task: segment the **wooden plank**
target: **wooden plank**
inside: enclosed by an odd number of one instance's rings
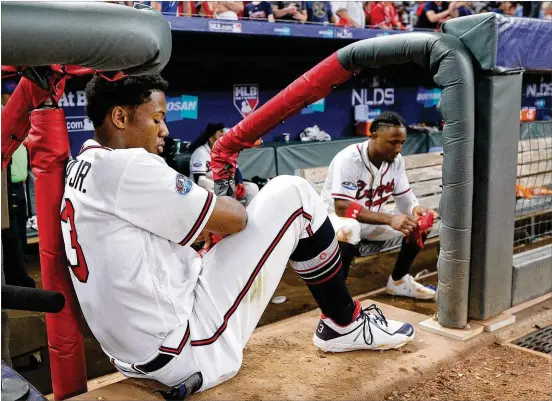
[[[552,147],[552,137],[538,137],[540,138],[535,138],[523,140],[519,141],[518,146],[518,152],[542,149],[540,148]]]
[[[511,314],[513,315],[538,304],[546,301],[547,300],[552,298],[552,293],[549,293],[533,299],[522,303],[512,307],[502,312],[504,313]]]
[[[544,148],[533,150],[524,151],[518,153],[518,165],[532,163],[547,160],[552,160],[552,147],[550,148]]]
[[[324,167],[310,168],[297,170],[296,174],[304,178],[308,181],[312,183],[319,182],[324,182],[327,175],[328,170],[329,166]]]
[[[545,174],[540,174],[519,178],[518,177],[517,184],[519,185],[526,186],[524,187],[544,186],[552,184],[552,173],[543,173]]]
[[[468,321],[469,324],[464,329],[460,329],[448,328],[440,325],[437,320],[432,317],[419,323],[418,326],[422,329],[435,334],[443,336],[443,337],[459,341],[466,341],[479,335],[483,333],[484,329],[481,325],[477,324],[473,321]]]
[[[442,175],[442,168],[441,164],[436,166],[433,166],[421,168],[413,170],[407,171],[407,176],[410,183],[414,183],[422,181],[427,181],[437,179],[441,179]]]
[[[526,164],[517,166],[517,176],[518,178],[535,175],[542,173],[552,172],[552,161],[541,161],[541,162]]]
[[[39,238],[40,237],[37,236],[33,237],[27,238],[27,244],[37,244],[39,242]]]
[[[440,194],[442,191],[441,184],[442,186],[442,179],[441,178],[433,180],[413,183],[411,183],[410,186],[414,194],[419,197],[427,195]]]
[[[425,167],[433,166],[438,165],[442,165],[443,160],[443,156],[438,152],[432,152],[430,153],[416,154],[412,155],[404,156],[406,170],[410,170]]]

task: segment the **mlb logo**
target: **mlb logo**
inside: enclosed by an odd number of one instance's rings
[[[248,85],[234,85],[233,90],[233,103],[237,110],[239,111],[243,118],[247,117],[250,114],[256,109],[259,104],[259,96],[258,85],[254,84]]]

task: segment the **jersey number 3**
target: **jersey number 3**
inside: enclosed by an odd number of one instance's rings
[[[68,262],[76,277],[81,282],[86,283],[88,278],[89,272],[87,264],[81,247],[78,241],[78,235],[75,226],[74,217],[75,211],[72,203],[69,199],[65,199],[65,206],[61,213],[61,221],[69,224],[70,232],[70,240],[72,249],[76,252],[76,264],[72,263],[68,256]]]

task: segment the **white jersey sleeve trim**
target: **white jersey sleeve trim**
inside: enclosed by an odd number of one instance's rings
[[[195,240],[207,222],[215,203],[214,201],[214,196],[212,192],[208,191],[208,194],[200,214],[195,223],[186,236],[179,244],[182,246],[186,246]]]
[[[347,200],[356,201],[357,199],[352,196],[346,194],[336,193],[332,193],[331,196],[332,198],[337,199],[343,199]]]

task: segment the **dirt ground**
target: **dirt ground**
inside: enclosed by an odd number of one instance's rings
[[[306,285],[288,265],[274,296],[285,296],[287,300],[282,304],[276,304],[270,303],[264,313],[259,323],[259,327],[318,308]],[[384,254],[361,264],[351,266],[347,282],[347,286],[352,296],[363,294],[384,287],[393,267],[398,254]],[[387,303],[416,312],[431,315],[435,312],[435,302],[424,302],[418,303],[405,299],[406,304],[399,305],[394,303],[403,301],[403,299],[383,295],[378,297],[370,297],[376,301]],[[437,249],[436,245],[431,245],[418,255],[410,271],[414,275],[425,269],[432,272],[436,271]],[[427,283],[436,284],[433,282],[427,281]]]
[[[477,353],[458,363],[450,369],[444,369],[431,378],[420,383],[404,392],[393,392],[385,396],[385,400],[408,400],[412,401],[443,400],[552,400],[552,360],[506,346],[495,344],[482,349]]]

